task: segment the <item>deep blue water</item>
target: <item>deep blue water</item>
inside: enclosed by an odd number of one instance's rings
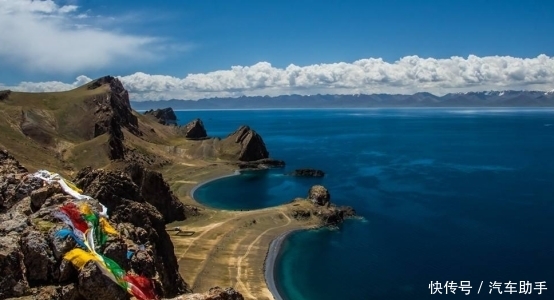
[[[220,180],[201,187],[195,195],[202,202],[211,206],[229,209],[249,209],[277,205],[306,194],[310,186],[317,183],[325,185],[331,193],[332,202],[353,206],[366,221],[349,220],[338,230],[303,231],[291,235],[284,244],[276,270],[276,278],[284,296],[289,299],[405,299],[471,298],[496,299],[514,298],[531,299],[536,297],[537,290],[531,295],[489,295],[489,282],[546,281],[547,290],[539,299],[551,299],[554,294],[554,242],[552,238],[554,209],[554,110],[414,109],[366,109],[362,110],[273,110],[251,111],[189,111],[176,113],[182,123],[199,116],[203,120],[209,135],[223,137],[242,124],[248,124],[262,135],[272,157],[285,160],[288,168],[243,175]],[[472,288],[470,296],[452,295],[430,295],[430,281],[471,281]],[[312,167],[324,170],[327,176],[322,179],[292,178],[281,174],[300,167]],[[480,295],[476,295],[480,282],[484,281]]]

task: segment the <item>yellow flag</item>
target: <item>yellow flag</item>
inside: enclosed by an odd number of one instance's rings
[[[108,234],[115,235],[119,233],[109,224],[109,223],[105,218],[101,217],[99,223],[100,221],[100,225],[102,228],[103,232],[107,233]]]
[[[89,204],[85,203],[82,203],[79,208],[82,215],[92,215],[93,213],[93,212]]]
[[[76,268],[81,269],[83,268],[86,263],[92,260],[98,262],[102,262],[102,260],[97,256],[89,252],[87,252],[79,248],[75,248],[64,255],[64,259],[65,259],[71,262]]]

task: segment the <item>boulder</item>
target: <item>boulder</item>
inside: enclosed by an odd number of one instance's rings
[[[323,186],[319,185],[315,185],[310,188],[310,189],[308,193],[308,200],[317,205],[324,206],[326,206],[330,204],[330,194],[327,189]]]
[[[290,173],[289,175],[293,176],[304,177],[322,177],[326,174],[321,170],[319,170],[308,168],[304,169],[297,169]]]
[[[128,299],[130,298],[127,292],[114,282],[102,273],[102,271],[95,262],[89,261],[78,274],[78,290],[80,295],[86,300],[107,299]]]
[[[45,237],[39,232],[32,230],[24,232],[21,238],[21,250],[23,254],[25,267],[27,271],[26,278],[30,283],[45,282],[50,278],[49,272],[55,263],[51,249]]]
[[[189,139],[203,139],[207,138],[207,133],[201,119],[196,119],[179,128],[181,129],[180,130],[185,137]]]
[[[19,201],[28,196],[36,189],[42,187],[42,180],[26,176],[25,175],[27,171],[15,158],[6,151],[0,149],[0,213],[7,211],[9,209]]]
[[[154,110],[152,109],[145,112],[144,111],[144,115],[149,115],[154,117],[160,124],[165,125],[177,125],[177,118],[172,108],[168,107],[169,108],[158,109]]]
[[[20,164],[12,155],[5,150],[0,150],[0,175],[13,174],[26,173],[27,169]]]
[[[24,262],[24,257],[19,244],[20,237],[16,235],[0,236],[0,269],[2,273],[0,277],[0,299],[3,299],[11,297],[18,297],[26,295],[29,293],[29,284],[26,277],[27,270],[26,270]]]

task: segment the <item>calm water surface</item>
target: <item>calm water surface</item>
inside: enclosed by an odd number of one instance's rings
[[[262,135],[272,157],[285,160],[287,169],[249,173],[216,181],[200,188],[194,195],[202,202],[210,206],[228,209],[252,209],[277,205],[306,194],[312,184],[324,184],[330,191],[334,203],[354,206],[366,221],[350,220],[338,230],[303,231],[291,235],[285,243],[275,271],[282,294],[289,299],[429,299],[462,298],[502,299],[511,298],[534,299],[537,291],[530,295],[489,294],[489,282],[546,281],[549,288],[540,299],[550,299],[554,293],[554,243],[552,239],[554,208],[554,110],[460,109],[366,109],[362,110],[273,110],[251,111],[189,111],[176,113],[182,124],[196,117],[202,118],[210,136],[224,137],[242,124],[248,124]],[[430,295],[429,282],[470,281],[473,287],[470,295]],[[323,179],[289,177],[282,174],[303,166],[323,169],[327,175]],[[475,295],[482,280],[483,285],[480,296]]]

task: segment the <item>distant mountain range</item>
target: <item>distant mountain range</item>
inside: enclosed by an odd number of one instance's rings
[[[236,98],[211,98],[196,100],[180,100],[176,99],[155,101],[131,101],[132,107],[136,110],[144,110],[168,107],[175,109],[251,109],[278,108],[360,108],[383,107],[554,107],[554,90],[549,92],[537,91],[517,91],[509,90],[507,91],[471,92],[463,93],[452,93],[441,96],[436,96],[430,93],[422,92],[411,95],[389,94],[379,94],[331,95],[285,95],[273,97],[265,96],[244,96]]]

